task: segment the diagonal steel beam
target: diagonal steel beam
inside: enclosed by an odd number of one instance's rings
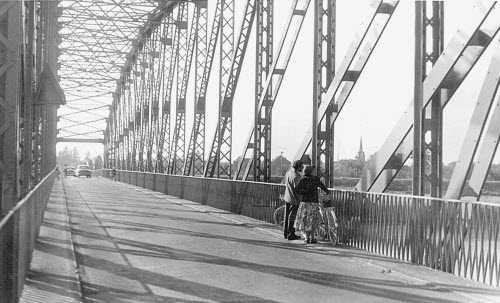
[[[255,13],[255,0],[248,0],[244,13],[244,18],[242,18],[242,24],[240,28],[240,32],[234,55],[232,59],[230,71],[225,88],[224,92],[221,96],[219,114],[219,119],[204,172],[204,177],[213,177],[217,169],[217,177],[221,177],[221,173],[226,177],[231,177],[231,148],[232,116],[232,106],[234,95],[238,82],[250,35]],[[228,161],[222,164],[222,160]]]
[[[391,18],[399,2],[400,1],[373,1],[369,10],[368,16],[362,24],[360,32],[356,36],[339,68],[326,93],[322,97],[321,105],[318,110],[318,122],[322,123],[329,109],[333,107],[331,121],[332,125],[336,120],[356,84],[359,77]],[[300,159],[306,152],[312,140],[312,126],[305,136],[297,152],[294,157],[294,161]],[[337,100],[334,99],[338,92],[339,94]]]
[[[291,57],[299,34],[311,0],[295,0],[289,12],[285,29],[279,43],[274,61],[271,66],[264,85],[263,85],[259,101],[257,106],[258,110],[255,117],[270,117],[272,112],[272,108],[280,87]],[[244,148],[234,176],[235,181],[239,178],[241,171],[247,152],[256,148],[256,141],[260,139],[254,136],[256,128],[259,130],[271,122],[270,119],[257,119],[251,127],[249,134],[245,142],[246,146]],[[254,156],[247,161],[247,166],[241,179],[246,180],[251,166],[254,161]],[[263,136],[264,137],[270,134],[270,127]]]
[[[472,26],[458,31],[454,36],[443,53],[438,60],[424,82],[423,101],[423,106],[427,106],[436,92],[441,95],[441,108],[444,108],[470,71],[477,62],[500,28],[500,12],[495,7],[497,3],[480,1],[471,15]],[[411,154],[413,149],[413,99],[380,150],[363,174],[356,188],[361,191],[383,192],[387,187],[401,167]]]
[[[466,178],[468,173],[472,167],[473,160],[481,141],[480,140],[487,121],[488,116],[494,102],[494,98],[497,92],[500,81],[500,42],[496,42],[497,46],[492,58],[475,107],[462,145],[456,165],[453,171],[445,197],[447,199],[460,199],[466,182]],[[482,162],[489,158],[480,158]]]

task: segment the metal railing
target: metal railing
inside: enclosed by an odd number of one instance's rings
[[[23,287],[26,274],[29,269],[35,242],[38,236],[44,213],[56,175],[55,169],[53,170],[11,210],[1,219],[0,224],[0,302],[17,302],[20,298]]]
[[[469,202],[390,194],[370,193],[331,189],[335,209],[339,223],[339,240],[346,245],[375,252],[390,257],[429,267],[492,285],[500,286],[500,261],[498,255],[500,251],[500,205],[478,202]],[[280,184],[260,183],[191,177],[128,171],[117,171],[117,180],[218,208],[273,223],[272,213],[280,205],[279,196],[284,190],[284,186]],[[95,173],[104,176],[108,174],[105,169]]]

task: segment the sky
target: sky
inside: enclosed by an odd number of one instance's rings
[[[367,156],[377,151],[383,144],[386,138],[413,97],[414,9],[414,1],[401,1],[340,115],[335,126],[335,159],[354,158],[359,148],[359,142],[362,137],[364,150]],[[272,157],[282,154],[287,158],[293,158],[312,121],[313,47],[313,5],[310,6],[273,110]],[[483,80],[494,48],[492,44],[444,110],[443,160],[445,164],[456,160]],[[254,101],[255,53],[255,30],[253,30],[233,103],[233,160],[240,156],[253,121]],[[336,67],[340,66],[353,37],[359,30],[362,20],[366,18],[371,0],[337,0]],[[445,46],[459,27],[467,27],[467,15],[473,7],[473,1],[445,1]],[[213,68],[207,94],[206,141],[207,154],[212,141],[217,119],[218,97],[218,68]],[[275,2],[274,44],[275,49],[282,35],[285,22],[293,0],[280,0]],[[190,81],[187,97],[186,140],[188,142],[193,122],[194,92],[194,81]],[[57,149],[76,146],[82,157],[89,151],[94,158],[104,150],[101,144],[67,144],[59,143]],[[235,25],[237,34],[241,22],[245,1],[236,1]],[[209,0],[209,21],[213,15],[214,0]],[[215,58],[214,67],[218,66],[219,58],[217,49]],[[194,69],[190,79],[194,79]],[[175,112],[175,104],[171,112]],[[171,128],[175,128],[172,120]]]

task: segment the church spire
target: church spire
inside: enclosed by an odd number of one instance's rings
[[[358,153],[356,156],[356,159],[360,162],[364,164],[365,162],[365,154],[363,150],[362,137],[360,137],[360,145]]]

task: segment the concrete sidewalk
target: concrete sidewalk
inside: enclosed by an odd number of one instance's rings
[[[37,245],[32,269],[23,296],[23,302],[107,302],[367,302],[500,302],[500,289],[488,286],[428,268],[413,265],[355,249],[332,247],[327,244],[306,245],[301,241],[286,241],[279,230],[270,224],[145,189],[101,178],[68,178],[64,180],[64,204],[57,195],[53,196],[45,217],[44,231]],[[69,216],[70,236],[65,219],[66,206]],[[56,267],[43,265],[43,261],[63,265]],[[72,255],[76,255],[78,270],[73,267]],[[41,300],[42,296],[54,295],[53,300]],[[53,190],[60,194],[61,188],[59,183]]]
[[[56,179],[53,186],[49,202],[44,215],[44,220],[35,248],[29,271],[27,275],[22,295],[21,302],[26,303],[59,302],[64,303],[82,302],[81,294],[81,290],[76,269],[76,263],[70,229],[63,183],[62,181]]]

